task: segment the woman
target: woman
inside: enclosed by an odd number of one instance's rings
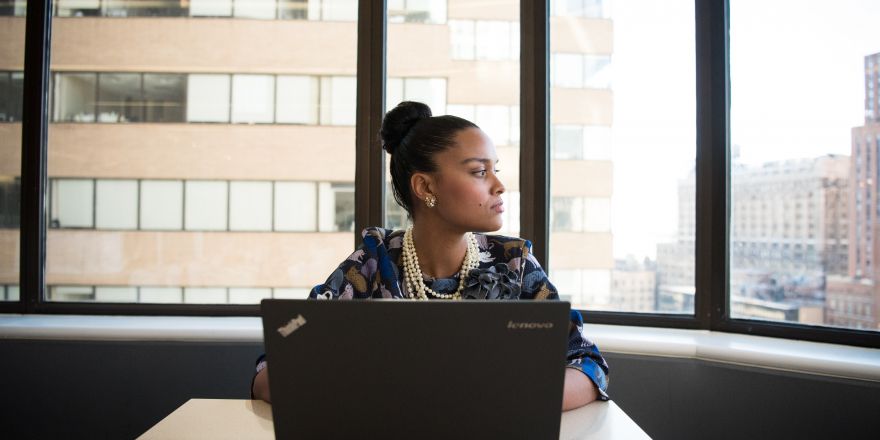
[[[498,158],[492,141],[475,124],[455,116],[432,117],[429,106],[416,102],[403,102],[385,115],[381,130],[384,149],[391,155],[390,166],[395,199],[408,213],[414,224],[404,231],[393,231],[377,228],[363,230],[363,244],[331,274],[325,283],[317,286],[310,293],[311,299],[364,299],[368,298],[447,299],[558,299],[558,293],[530,252],[531,242],[517,238],[479,234],[472,231],[495,231],[501,227],[504,208],[501,196],[505,191],[495,168]],[[563,410],[579,407],[597,399],[607,400],[607,365],[596,347],[581,335],[583,323],[579,313],[573,310],[563,400]],[[252,389],[254,397],[269,401],[267,363],[260,358]]]

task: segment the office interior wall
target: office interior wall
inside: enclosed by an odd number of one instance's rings
[[[0,340],[0,391],[0,438],[135,438],[191,398],[248,398],[253,363],[263,348],[255,343],[90,342],[86,341]],[[616,403],[654,439],[815,438],[863,438],[876,430],[875,416],[880,412],[880,383],[783,372],[695,360],[605,353],[612,368],[610,391]]]

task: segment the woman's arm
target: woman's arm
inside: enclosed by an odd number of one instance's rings
[[[253,381],[252,390],[252,395],[254,399],[259,399],[271,403],[270,398],[268,378],[268,366],[266,366],[256,374]]]
[[[565,411],[583,406],[596,400],[599,394],[596,385],[583,373],[573,368],[565,368],[564,388],[562,410]]]

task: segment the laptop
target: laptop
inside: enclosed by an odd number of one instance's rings
[[[276,300],[263,300],[261,306],[275,434],[278,439],[333,439],[338,438],[419,439],[514,438],[544,439],[559,438],[570,304],[562,301],[439,301],[378,300],[356,301]]]

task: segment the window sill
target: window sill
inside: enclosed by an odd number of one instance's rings
[[[754,367],[863,380],[880,381],[880,350],[860,347],[697,330],[670,329],[587,324],[585,333],[591,340],[595,341],[603,352],[625,354],[695,359]],[[262,341],[262,328],[259,317],[172,317],[47,315],[0,315],[0,339],[81,340],[122,341],[243,342],[258,343]]]

